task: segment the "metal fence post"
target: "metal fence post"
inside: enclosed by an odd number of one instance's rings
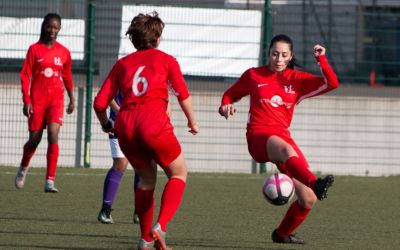
[[[272,6],[271,4],[271,0],[266,0],[264,4],[264,23],[262,47],[262,51],[261,60],[262,65],[265,65],[267,62],[267,57],[269,42],[271,39],[271,26],[272,28],[271,21],[271,10]]]
[[[80,87],[78,88],[77,109],[77,117],[76,130],[75,151],[75,167],[81,167],[81,155],[82,143],[83,117],[84,97],[84,88]]]
[[[86,99],[85,132],[85,137],[84,160],[84,167],[90,167],[90,154],[91,132],[91,122],[92,100],[93,83],[94,65],[94,59],[93,61],[94,53],[94,28],[95,6],[93,3],[89,3],[88,10],[88,27],[87,48],[88,52],[87,57],[87,65],[86,88]]]

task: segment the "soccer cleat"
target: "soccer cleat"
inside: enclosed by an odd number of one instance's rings
[[[169,250],[172,248],[167,247],[165,240],[166,236],[166,232],[163,232],[159,223],[156,223],[152,228],[150,232],[150,236],[154,239],[154,245],[157,250]]]
[[[98,216],[98,221],[104,224],[113,224],[114,222],[112,218],[111,213],[112,209],[110,208],[105,208],[103,207],[99,213]]]
[[[22,189],[24,187],[26,176],[28,171],[28,167],[24,167],[20,166],[17,172],[15,179],[15,185],[17,189]]]
[[[279,236],[276,231],[276,228],[273,232],[271,237],[273,242],[277,243],[281,243],[298,244],[305,244],[307,243],[303,240],[297,237],[296,238],[294,234],[292,234],[288,236]]]
[[[327,192],[330,186],[332,186],[332,185],[334,181],[334,176],[332,175],[327,175],[326,177],[322,179],[320,178],[317,179],[314,184],[314,192],[319,200],[323,200],[323,199],[327,198]]]
[[[140,224],[140,220],[138,214],[137,215],[136,210],[133,215],[133,223],[136,224]]]
[[[44,187],[44,192],[49,193],[56,193],[60,191],[55,187],[54,182],[53,180],[46,180]]]
[[[138,246],[138,250],[155,250],[156,248],[154,246],[154,241],[148,242],[146,240],[142,239],[140,239]]]

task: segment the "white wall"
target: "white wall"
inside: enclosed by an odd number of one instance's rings
[[[208,9],[204,8],[165,7],[159,6],[127,5],[122,7],[122,17],[119,58],[135,51],[134,47],[125,34],[131,22],[132,18],[140,13],[146,14],[156,10],[161,18],[166,24],[162,36],[162,41],[160,45],[160,49],[176,57],[180,64],[182,72],[187,75],[237,77],[248,68],[258,66],[260,49],[262,16],[261,11],[257,10]]]
[[[24,59],[29,46],[39,40],[43,18],[24,18],[4,17],[0,17],[0,58]],[[81,19],[62,19],[61,29],[57,37],[57,41],[70,49],[72,59],[83,60],[84,56],[85,21]]]

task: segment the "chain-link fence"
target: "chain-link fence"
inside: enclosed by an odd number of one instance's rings
[[[95,116],[89,117],[92,131],[85,131],[86,113],[87,74],[89,11],[89,5],[94,7],[94,46],[92,55],[94,64],[93,91],[94,96],[112,66],[118,58],[132,52],[133,48],[124,34],[132,17],[138,13],[157,11],[166,24],[160,48],[178,59],[192,95],[202,131],[197,137],[187,134],[185,121],[172,95],[174,129],[181,140],[191,171],[224,171],[239,172],[256,171],[248,153],[245,138],[245,124],[247,119],[248,101],[243,99],[238,105],[239,115],[229,122],[222,120],[216,112],[222,93],[247,68],[261,65],[265,60],[266,47],[273,35],[285,33],[293,39],[295,56],[302,64],[301,70],[319,74],[312,52],[313,45],[319,43],[327,47],[328,58],[340,78],[342,89],[334,93],[332,98],[317,98],[318,109],[311,116],[306,108],[299,107],[299,114],[294,121],[293,130],[310,161],[318,170],[345,173],[353,173],[350,168],[355,164],[361,165],[358,173],[369,171],[380,163],[355,158],[347,152],[356,152],[356,156],[370,153],[360,149],[360,144],[368,145],[368,150],[374,151],[374,144],[383,145],[386,140],[392,140],[390,144],[381,147],[382,152],[391,152],[400,148],[399,131],[392,124],[399,119],[394,111],[381,115],[382,108],[367,109],[367,104],[372,103],[393,110],[399,105],[397,87],[400,83],[400,1],[368,1],[298,0],[289,1],[229,0],[197,1],[191,0],[155,1],[144,1],[22,0],[7,1],[0,0],[0,18],[3,24],[0,30],[0,83],[2,119],[0,123],[1,145],[0,165],[18,165],[23,144],[28,137],[26,121],[22,114],[19,74],[28,46],[38,40],[42,18],[49,12],[58,12],[62,17],[62,28],[57,39],[71,50],[73,58],[73,75],[77,100],[77,111],[66,117],[60,135],[60,166],[83,166],[85,132],[90,132],[89,161],[93,167],[109,167],[111,162],[107,137],[102,133]],[[349,126],[347,117],[356,116],[361,113],[368,123],[376,115],[387,122],[368,127],[355,121]],[[341,115],[331,112],[333,104],[348,103],[352,108],[355,95],[361,106]],[[46,137],[32,161],[32,165],[43,166],[45,161]],[[323,125],[332,121],[343,128],[318,133],[317,124]],[[389,169],[381,168],[379,173],[393,173],[398,158],[390,154],[388,162]],[[347,133],[356,133],[358,139],[338,138]],[[345,149],[336,150],[341,142]],[[370,137],[372,129],[378,138]],[[319,137],[326,137],[324,142],[318,141]],[[310,117],[316,117],[317,121],[309,121]],[[328,117],[321,122],[320,117]]]

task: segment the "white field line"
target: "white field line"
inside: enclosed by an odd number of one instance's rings
[[[207,175],[202,173],[201,175],[196,175],[195,178],[210,179],[258,179],[262,179],[266,177],[267,176],[263,174],[258,175],[254,175],[242,176],[244,175],[239,176],[234,174],[232,175],[227,176],[218,174],[218,176],[212,175]],[[105,177],[106,173],[57,173],[57,176],[96,176]],[[28,175],[39,176],[43,175],[46,173],[32,172],[28,172]],[[0,172],[1,174],[10,175],[15,175],[17,171],[13,172],[5,171],[7,172]],[[133,176],[133,172],[129,172],[125,175]],[[164,177],[165,175],[161,173],[156,176],[160,177]],[[191,174],[189,172],[188,178],[190,179]]]

